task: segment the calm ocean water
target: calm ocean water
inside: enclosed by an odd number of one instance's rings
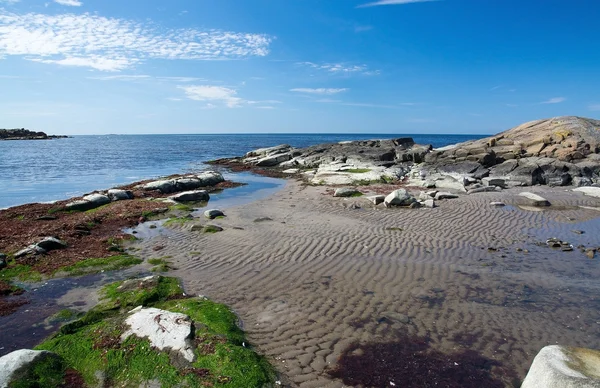
[[[0,141],[0,208],[35,202],[44,202],[64,199],[95,190],[104,189],[138,180],[205,169],[204,162],[212,159],[239,156],[253,149],[287,143],[299,148],[317,144],[350,140],[403,137],[410,136],[419,144],[432,144],[434,148],[482,137],[477,135],[437,135],[355,134],[248,134],[242,135],[125,135],[77,136],[72,138],[43,141]]]

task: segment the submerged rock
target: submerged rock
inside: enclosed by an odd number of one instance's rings
[[[596,350],[580,348],[553,345],[542,348],[535,358],[521,388],[596,388],[600,387],[600,352]]]

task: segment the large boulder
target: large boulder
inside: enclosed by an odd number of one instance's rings
[[[207,171],[196,175],[184,176],[171,179],[163,179],[150,182],[137,186],[137,188],[148,191],[152,191],[157,190],[164,194],[196,189],[202,187],[214,186],[224,181],[224,177],[220,173],[212,171]]]
[[[88,195],[84,196],[81,200],[77,200],[70,202],[65,205],[65,209],[67,210],[84,211],[93,209],[109,203],[112,201],[108,196],[101,194],[95,193]]]
[[[36,245],[41,248],[47,251],[58,249],[66,248],[68,246],[65,242],[54,237],[45,237],[45,238],[38,242]]]
[[[128,190],[116,189],[112,189],[108,190],[107,195],[112,201],[126,200],[133,199],[134,197],[132,192]]]
[[[222,174],[214,171],[206,171],[197,175],[196,174],[196,178],[200,180],[200,187],[203,187],[214,186],[220,183],[225,181],[225,180]]]
[[[536,356],[526,377],[520,388],[600,388],[600,352],[595,350],[554,345],[543,347]]]
[[[25,349],[21,349],[12,352],[0,358],[0,387],[56,387],[61,386],[64,376],[65,365],[61,357],[51,352]]]
[[[386,207],[395,206],[409,206],[413,203],[418,201],[404,189],[399,189],[394,191],[385,197],[384,203]]]
[[[152,346],[164,351],[169,351],[179,355],[189,362],[193,362],[195,359],[193,339],[194,335],[194,328],[192,320],[189,316],[155,308],[144,308],[140,306],[131,311],[124,323],[129,327],[121,336],[121,340],[123,341],[132,335],[142,338],[147,338],[150,342]]]
[[[194,190],[190,191],[186,191],[168,197],[168,199],[178,202],[194,202],[209,201],[210,197],[206,190]]]

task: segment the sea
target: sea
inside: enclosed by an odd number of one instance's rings
[[[300,147],[342,141],[412,137],[417,144],[431,144],[435,148],[483,137],[487,135],[367,134],[184,134],[178,135],[84,135],[61,139],[43,140],[0,141],[0,209],[28,203],[57,201],[124,184],[173,174],[194,172],[209,169],[205,162],[215,159],[239,156],[253,149],[284,144]],[[227,196],[245,196],[257,192],[268,192],[280,186],[275,180],[259,179],[247,174],[226,174],[227,178],[248,184]]]

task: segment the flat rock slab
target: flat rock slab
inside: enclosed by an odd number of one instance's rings
[[[125,341],[129,336],[134,335],[140,338],[147,338],[153,346],[161,350],[178,353],[189,362],[193,362],[195,358],[193,350],[193,322],[189,316],[155,308],[142,308],[141,306],[131,311],[125,322],[130,328],[122,335],[120,340]]]
[[[580,192],[586,195],[598,198],[600,198],[600,187],[580,187],[575,189],[572,191],[579,192]]]
[[[522,384],[521,388],[596,388],[600,387],[600,352],[596,350],[560,346],[556,345],[544,347],[536,356],[526,377]]]
[[[333,196],[336,197],[351,197],[356,195],[360,193],[361,192],[354,188],[339,188],[337,189],[336,189]]]
[[[454,199],[459,197],[458,195],[447,192],[438,192],[437,194],[436,192],[435,199],[437,200],[450,199]]]
[[[168,197],[168,199],[178,202],[192,202],[209,201],[210,197],[206,190],[194,190],[190,191],[186,191]]]
[[[377,195],[373,196],[370,196],[366,198],[373,203],[373,204],[378,205],[384,202],[385,198],[385,196],[383,195]]]
[[[60,366],[63,362],[60,356],[48,351],[41,351],[26,349],[21,349],[12,352],[0,358],[0,387],[16,386],[15,383],[20,380],[35,377],[36,374],[35,367],[41,364]]]
[[[536,194],[529,192],[523,192],[519,194],[519,196],[527,199],[528,201],[527,205],[531,206],[540,207],[544,207],[551,206],[550,202],[544,198]]]

